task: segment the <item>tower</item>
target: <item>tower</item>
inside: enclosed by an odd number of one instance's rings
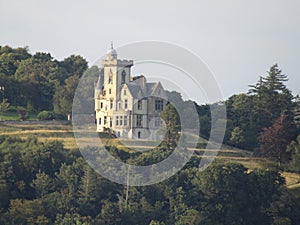
[[[103,70],[103,74],[100,74],[95,90],[95,104],[97,127],[97,131],[101,132],[113,128],[113,116],[114,112],[118,110],[118,102],[120,99],[120,91],[124,83],[129,83],[131,74],[131,68],[133,64],[133,60],[121,60],[117,58],[117,53],[112,44],[110,48],[107,52],[102,62]]]

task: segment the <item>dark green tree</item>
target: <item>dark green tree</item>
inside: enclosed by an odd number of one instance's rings
[[[72,110],[72,106],[75,92],[79,81],[79,77],[77,76],[71,76],[65,80],[65,85],[63,86],[57,86],[56,89],[54,97],[54,103],[53,101],[54,107],[54,111],[60,114],[66,115],[71,114]]]
[[[254,107],[253,112],[255,117],[258,124],[258,129],[271,126],[275,121],[281,114],[286,113],[292,110],[293,105],[292,101],[293,97],[290,90],[286,87],[285,83],[288,79],[286,75],[282,74],[282,72],[279,68],[277,63],[270,68],[266,77],[260,77],[260,78],[256,85],[250,85],[251,89],[249,91],[250,94],[254,94]]]
[[[300,135],[298,135],[297,139],[292,141],[291,142],[287,147],[287,151],[291,154],[291,160],[289,164],[289,169],[295,172],[300,173]]]
[[[164,110],[161,114],[161,118],[164,120],[166,127],[167,131],[165,136],[165,140],[169,148],[173,149],[176,147],[176,143],[180,135],[179,133],[181,129],[180,122],[180,118],[176,109],[172,104],[167,104]]]

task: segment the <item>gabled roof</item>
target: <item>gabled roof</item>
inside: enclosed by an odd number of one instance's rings
[[[153,92],[155,89],[155,85],[156,87],[157,83],[146,83],[147,96],[150,96]]]
[[[137,99],[145,97],[145,96],[140,86],[134,83],[128,83],[126,84],[133,98]]]
[[[138,76],[137,79],[135,79],[132,81],[123,85],[122,89],[123,89],[125,85],[134,99],[140,99],[153,96],[154,97],[160,97],[166,99],[167,99],[167,96],[160,82],[146,82],[146,80],[144,76]],[[161,93],[157,90],[161,89]]]

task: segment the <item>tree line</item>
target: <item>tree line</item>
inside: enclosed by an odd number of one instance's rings
[[[20,48],[13,48],[9,46],[0,46],[0,86],[5,88],[1,94],[9,102],[12,107],[24,110],[28,112],[54,111],[55,113],[64,117],[71,112],[73,98],[79,79],[88,68],[88,63],[84,58],[78,55],[72,55],[61,61],[55,59],[48,53],[38,52],[30,55],[28,47]]]
[[[265,76],[261,76],[256,84],[250,85],[248,93],[235,94],[228,98],[227,100],[211,104],[199,105],[195,102],[189,101],[183,101],[180,94],[174,91],[167,93],[171,102],[175,102],[179,106],[184,115],[180,118],[184,120],[184,124],[191,128],[195,125],[194,121],[199,119],[200,125],[199,135],[207,139],[209,138],[212,129],[211,118],[211,109],[213,109],[214,113],[218,114],[218,107],[226,105],[227,115],[227,121],[215,121],[221,123],[226,123],[226,130],[224,138],[224,144],[239,148],[253,151],[255,155],[269,158],[280,166],[286,167],[285,169],[299,172],[299,162],[300,114],[300,100],[298,96],[293,96],[291,92],[286,86],[287,76],[283,74],[277,64],[273,64]],[[195,107],[199,115],[190,114],[190,111]]]

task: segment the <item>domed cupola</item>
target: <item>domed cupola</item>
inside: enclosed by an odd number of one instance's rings
[[[112,60],[117,59],[117,53],[113,47],[113,43],[111,43],[111,48],[107,51],[106,56],[106,60]]]

